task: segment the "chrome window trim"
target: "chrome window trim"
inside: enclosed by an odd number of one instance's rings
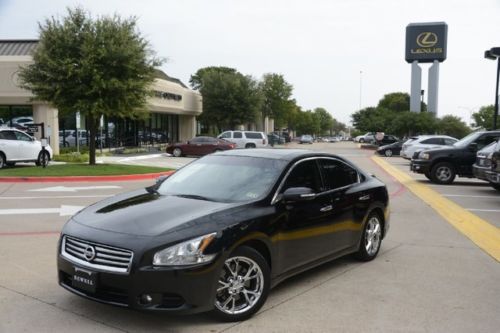
[[[95,247],[104,247],[117,250],[124,252],[130,252],[131,256],[127,268],[121,268],[113,267],[91,263],[76,257],[66,251],[66,241],[67,235],[64,235],[62,240],[61,247],[61,253],[62,257],[75,264],[88,268],[103,272],[107,272],[120,274],[124,274],[128,275],[130,272],[132,264],[134,257],[134,251],[129,250],[92,242],[69,236],[73,241],[73,239],[78,242],[84,242]]]
[[[324,159],[336,161],[347,165],[356,171],[357,178],[356,182],[339,188],[329,190],[316,193],[317,196],[325,195],[351,187],[352,185],[361,183],[361,179],[359,171],[355,167],[348,163],[337,158],[325,156],[317,156],[313,157],[308,157],[295,162],[285,175],[280,184],[275,192],[271,201],[271,206],[278,202],[281,198],[280,197],[280,192],[283,186],[289,175],[297,165],[303,162],[311,160],[315,160]],[[321,172],[318,165],[318,171],[320,172],[320,176],[322,177]],[[323,178],[322,181],[323,183]]]

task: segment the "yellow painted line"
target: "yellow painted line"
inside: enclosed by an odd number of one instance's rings
[[[463,208],[452,201],[444,197],[429,187],[418,182],[409,175],[393,166],[379,157],[373,155],[372,160],[378,164],[422,200],[430,206],[449,223],[473,242],[484,251],[500,263],[500,229],[494,226]]]

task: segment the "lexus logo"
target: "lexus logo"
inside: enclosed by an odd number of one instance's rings
[[[435,46],[438,41],[438,38],[436,34],[431,32],[423,32],[417,36],[416,43],[421,47],[425,48],[429,48]]]
[[[89,246],[86,247],[83,254],[86,260],[90,262],[91,261],[96,257],[96,252],[94,247],[89,245]]]

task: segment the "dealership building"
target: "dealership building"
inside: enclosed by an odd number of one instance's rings
[[[202,98],[199,92],[190,89],[179,80],[171,77],[158,69],[151,87],[153,95],[148,98],[147,109],[149,114],[146,119],[138,120],[123,118],[103,118],[100,139],[103,147],[144,146],[154,146],[163,143],[187,140],[196,135],[197,129],[196,117],[202,113]],[[45,123],[45,135],[48,139],[55,153],[59,153],[59,146],[71,146],[76,140],[71,141],[70,136],[75,135],[78,124],[76,117],[77,111],[61,115],[58,110],[45,101],[34,100],[31,92],[19,87],[18,73],[20,67],[28,65],[33,62],[32,53],[38,45],[38,40],[0,40],[0,125],[16,127],[15,121],[21,117],[33,117],[34,123]],[[86,137],[85,120],[81,118],[78,134],[80,144],[85,144]],[[41,133],[33,133],[39,138]]]

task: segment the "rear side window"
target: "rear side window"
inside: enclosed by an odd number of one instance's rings
[[[246,132],[245,134],[246,138],[251,139],[262,139],[262,134],[258,132]]]
[[[242,133],[240,132],[233,132],[233,138],[242,138]]]
[[[454,143],[458,141],[458,140],[451,139],[447,138],[444,138],[445,145],[453,145]]]
[[[339,188],[353,184],[358,182],[358,173],[355,169],[343,162],[337,160],[325,159],[320,159],[320,169],[322,173],[324,181],[324,189],[325,191]]]
[[[430,138],[425,140],[424,140],[420,143],[425,144],[434,144],[439,145],[443,144],[443,140],[440,138]]]
[[[10,140],[17,140],[17,138],[14,132],[12,131],[4,131],[0,132],[1,137],[0,137],[1,139]]]

